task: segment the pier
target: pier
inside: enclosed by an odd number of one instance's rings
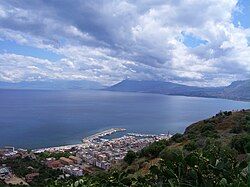
[[[110,135],[116,132],[120,132],[125,131],[127,130],[124,128],[110,128],[112,129],[105,130],[103,131],[90,136],[82,139],[82,141],[83,143],[94,140],[94,139],[101,138],[107,135]]]
[[[75,147],[79,147],[80,148],[86,146],[86,142],[87,143],[95,139],[105,137],[103,136],[114,134],[112,133],[124,131],[127,129],[123,128],[110,128],[112,129],[105,130],[101,132],[99,132],[95,134],[82,139],[82,143],[71,145],[58,146],[52,147],[42,148],[38,149],[34,149],[33,152],[37,153],[41,153],[46,151],[50,152],[61,151],[69,150]]]

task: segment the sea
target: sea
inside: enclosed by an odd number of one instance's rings
[[[0,147],[9,146],[13,146],[17,148],[34,149],[55,146],[77,144],[85,137],[109,128],[117,127],[126,128],[127,132],[131,132],[147,134],[157,134],[168,133],[173,134],[178,132],[182,133],[188,125],[193,123],[210,117],[221,111],[230,110],[250,109],[250,102],[235,101],[223,99],[159,95],[161,94],[137,93],[98,91],[72,90],[62,91],[34,90],[0,90]]]

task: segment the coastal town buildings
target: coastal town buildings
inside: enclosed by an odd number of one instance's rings
[[[166,139],[171,138],[169,134],[154,135],[144,134],[130,133],[124,134],[117,138],[111,138],[110,135],[116,132],[123,131],[126,129],[118,129],[114,128],[96,134],[89,137],[84,138],[81,144],[65,146],[45,148],[41,149],[37,149],[30,151],[23,149],[17,149],[10,147],[5,148],[0,150],[0,160],[19,158],[33,160],[36,162],[39,162],[49,168],[58,170],[63,173],[62,177],[73,176],[78,177],[83,175],[86,173],[92,173],[96,170],[100,169],[104,170],[108,170],[114,165],[121,161],[125,156],[129,150],[136,152],[142,149],[147,146],[151,143],[162,139]],[[27,184],[31,182],[41,174],[35,170],[38,168],[29,167],[29,169],[33,171],[20,178],[16,177],[9,167],[4,165],[0,167],[0,180],[11,182],[15,179],[15,181],[22,181]],[[44,155],[66,155],[68,156],[52,157],[41,157],[38,160],[40,154],[43,154],[44,152],[48,152]]]
[[[25,178],[27,183],[28,182],[29,183],[33,181],[34,178],[39,176],[40,174],[36,172],[35,173],[31,173],[26,175]]]
[[[8,167],[2,166],[0,168],[0,179],[3,180],[4,180],[11,177],[11,173]]]

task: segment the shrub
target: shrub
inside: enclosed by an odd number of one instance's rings
[[[198,147],[195,141],[191,140],[193,141],[189,141],[186,145],[185,143],[184,148],[185,149],[188,151],[192,151],[198,148]]]
[[[210,123],[206,124],[201,128],[201,131],[202,133],[208,131],[214,131],[215,130],[214,125],[213,125]]]
[[[243,154],[248,153],[250,152],[249,148],[250,136],[250,135],[246,134],[241,135],[235,136],[234,136],[232,140],[231,141],[231,147],[237,150],[238,152]]]
[[[249,121],[250,121],[250,116],[246,116],[246,120]]]
[[[140,151],[140,157],[157,157],[162,150],[167,146],[169,145],[169,141],[168,141],[164,139],[165,140],[162,140],[154,142],[148,146],[144,148]]]
[[[184,158],[182,150],[179,148],[166,148],[160,153],[160,157],[166,161],[173,162],[181,162],[183,159]]]
[[[191,133],[188,133],[188,139],[195,139],[197,136],[198,135],[193,132],[189,132]]]
[[[183,140],[184,139],[182,134],[178,133],[177,133],[171,137],[171,140],[178,143],[182,142]]]
[[[201,134],[206,137],[215,138],[215,139],[220,137],[217,133],[216,131],[206,131]]]
[[[232,115],[232,112],[230,111],[226,111],[225,110],[224,115],[228,116]]]
[[[137,156],[135,152],[131,150],[130,149],[124,158],[124,161],[129,164],[130,164],[135,160]]]
[[[233,133],[238,134],[242,132],[245,128],[243,125],[237,125],[233,127],[230,131],[230,133]]]
[[[247,121],[246,125],[246,129],[245,129],[247,133],[250,133],[250,121]]]

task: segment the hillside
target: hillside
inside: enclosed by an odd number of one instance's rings
[[[89,176],[87,175],[76,181],[71,181],[71,185],[82,186],[128,186],[141,187],[164,186],[168,187],[181,186],[248,186],[248,173],[247,169],[249,161],[250,145],[250,110],[244,110],[235,112],[221,112],[210,118],[193,124],[186,128],[184,134],[176,134],[168,140],[163,140],[153,143],[136,153],[129,151],[125,157],[123,162],[115,166],[108,172],[102,172]],[[64,183],[56,183],[59,186]]]
[[[241,81],[236,81],[230,84],[229,86],[225,87],[221,95],[221,97],[226,98],[239,99],[243,99],[250,100],[250,78],[249,80]]]
[[[110,91],[133,92],[158,93],[160,94],[173,95],[193,96],[200,97],[211,97],[231,99],[238,100],[246,100],[250,101],[250,80],[238,81],[236,81],[232,83],[228,86],[222,87],[205,87],[187,86],[185,85],[168,82],[158,81],[143,81],[129,80],[125,80],[106,89]]]

